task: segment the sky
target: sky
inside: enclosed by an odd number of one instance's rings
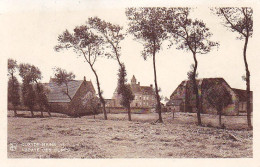
[[[120,5],[114,1],[101,1],[104,3],[89,0],[91,1],[27,1],[6,1],[0,8],[0,20],[1,24],[0,31],[1,38],[0,42],[1,50],[1,67],[6,67],[8,58],[13,58],[19,63],[29,63],[39,67],[43,76],[42,82],[48,82],[53,75],[53,67],[60,67],[72,72],[76,75],[76,79],[82,80],[85,75],[87,80],[91,80],[96,89],[96,79],[90,68],[83,58],[78,56],[71,50],[65,50],[57,53],[53,48],[57,43],[57,37],[66,29],[72,31],[74,27],[84,24],[89,17],[97,16],[107,21],[124,27],[125,32],[127,28],[127,19],[125,15],[125,7],[147,5],[147,1],[137,4],[126,4]],[[197,18],[206,23],[213,35],[211,39],[220,43],[219,48],[215,48],[209,53],[205,55],[198,55],[198,68],[199,78],[223,77],[228,82],[231,87],[245,89],[246,85],[242,78],[245,73],[245,69],[243,59],[243,41],[236,39],[237,33],[231,32],[221,24],[221,19],[211,13],[208,5],[201,5],[201,3],[193,5],[195,7],[192,17]],[[180,83],[187,78],[187,74],[193,61],[191,52],[187,52],[182,50],[176,50],[176,46],[168,48],[169,41],[164,41],[163,48],[156,56],[156,65],[157,69],[158,85],[162,90],[160,94],[168,98]],[[134,74],[138,82],[144,86],[154,85],[154,79],[152,61],[150,57],[146,62],[141,56],[141,52],[143,48],[141,43],[134,40],[132,35],[129,34],[119,45],[122,47],[121,60],[126,64],[127,76],[129,82]],[[117,75],[119,67],[115,59],[99,58],[94,66],[98,74],[100,80],[101,88],[104,92],[104,98],[111,98],[117,84]],[[257,89],[257,76],[259,76],[258,68],[259,57],[256,51],[258,44],[257,32],[254,32],[253,38],[250,39],[248,47],[248,62],[251,73],[251,87],[253,91]],[[259,26],[259,21],[254,21],[254,29]],[[256,17],[258,11],[254,10],[254,20]],[[159,3],[162,6],[169,6],[169,4]],[[151,5],[157,6],[158,2]],[[5,69],[0,71],[6,71]]]

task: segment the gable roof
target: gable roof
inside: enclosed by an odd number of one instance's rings
[[[247,101],[247,97],[246,99],[247,95],[247,91],[245,90],[233,88],[232,89],[238,97],[240,101],[246,102]],[[250,94],[251,97],[252,95],[252,91],[250,91],[251,96]]]
[[[246,101],[246,90],[239,89],[233,88],[231,88],[229,84],[222,78],[203,78],[201,79],[197,79],[196,81],[198,85],[198,87],[201,87],[202,89],[206,89],[213,84],[218,83],[225,83],[229,88],[233,90],[235,94],[239,99],[239,101]],[[189,80],[184,80],[179,85],[174,91],[171,95],[170,98],[176,94],[178,90],[178,89],[183,88],[187,89],[187,84],[191,84],[191,81]],[[251,97],[253,92],[251,91],[250,90]]]
[[[228,86],[231,88],[227,82],[222,78],[202,78],[200,79],[196,79],[196,84],[197,82],[198,87],[202,87],[203,89],[208,86],[213,84],[214,83],[221,83],[225,82],[227,85]],[[177,90],[181,87],[186,87],[188,85],[193,84],[191,83],[192,81],[190,80],[186,80],[182,81],[170,96],[171,98],[175,93],[176,95]]]
[[[45,86],[49,89],[49,93],[47,94],[48,102],[69,102],[71,101],[68,96],[64,93],[64,90],[66,90],[66,86],[65,84],[59,85],[58,84],[54,82],[49,82],[51,83],[45,83]],[[75,95],[77,91],[83,82],[83,80],[71,80],[73,81],[69,81],[68,86],[69,94],[72,99]],[[89,81],[86,81],[87,84],[93,84]]]
[[[148,86],[140,86],[141,92],[144,94],[154,94],[154,91],[152,87]]]

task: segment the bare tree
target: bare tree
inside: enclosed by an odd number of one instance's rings
[[[245,67],[246,74],[245,81],[246,79],[247,103],[247,118],[248,126],[251,130],[253,127],[252,128],[251,118],[251,114],[252,110],[250,102],[250,73],[248,64],[247,59],[247,49],[249,38],[252,37],[253,33],[253,10],[252,8],[244,7],[240,8],[234,7],[228,7],[224,8],[216,8],[212,10],[223,20],[223,25],[233,32],[237,32],[239,34],[238,39],[240,40],[244,40],[243,56]]]
[[[71,72],[68,72],[64,69],[58,68],[54,68],[54,82],[58,84],[60,87],[63,84],[65,84],[66,88],[65,90],[62,90],[64,94],[68,96],[71,102],[72,99],[70,95],[69,90],[68,83],[74,79],[75,79],[75,75]]]
[[[104,50],[103,45],[104,41],[103,40],[100,36],[94,34],[87,25],[83,25],[75,28],[73,33],[71,33],[67,30],[64,31],[58,38],[58,42],[59,44],[55,46],[55,51],[59,51],[62,49],[73,49],[74,52],[79,55],[84,57],[85,61],[87,62],[94,74],[95,75],[97,84],[99,97],[102,104],[104,116],[104,119],[107,120],[107,115],[105,105],[105,101],[102,95],[103,92],[101,91],[99,79],[96,71],[94,67],[94,65],[98,57],[102,55]]]
[[[105,44],[106,44],[107,48],[111,49],[111,53],[107,51],[107,57],[111,58],[116,59],[120,67],[118,76],[118,94],[120,94],[122,98],[121,99],[121,105],[127,108],[128,112],[128,120],[131,121],[131,110],[130,105],[134,97],[130,87],[125,83],[127,82],[126,75],[127,75],[124,63],[123,64],[120,60],[121,53],[120,55],[121,49],[119,45],[119,43],[124,39],[124,35],[122,32],[123,27],[118,26],[120,25],[115,25],[109,22],[104,21],[97,17],[93,17],[95,18],[89,18],[88,22],[90,26],[96,30],[103,36]]]
[[[8,102],[12,103],[14,111],[14,115],[16,118],[17,114],[17,107],[20,103],[20,99],[19,88],[20,88],[19,83],[17,79],[14,75],[18,66],[16,61],[12,59],[8,59],[8,74],[9,78],[8,85]]]
[[[232,103],[232,97],[228,90],[222,85],[220,84],[216,84],[218,85],[212,85],[207,89],[205,89],[205,97],[210,106],[211,106],[216,109],[219,116],[219,126],[222,127],[221,118],[223,109],[228,106],[228,105]]]
[[[163,23],[165,22],[166,18],[166,8],[127,8],[126,11],[126,15],[129,21],[129,27],[128,31],[129,33],[134,35],[135,39],[139,41],[143,44],[144,48],[142,55],[146,61],[147,57],[151,56],[153,59],[154,78],[156,97],[157,102],[156,109],[159,115],[159,119],[158,120],[159,122],[163,122],[161,114],[161,106],[160,99],[157,82],[156,65],[156,53],[157,53],[161,50],[163,41],[167,39],[167,34],[164,28]]]
[[[198,125],[201,125],[201,117],[200,115],[201,111],[198,90],[198,88],[196,80],[197,69],[198,67],[197,54],[206,54],[211,51],[211,50],[213,46],[217,46],[219,44],[216,42],[210,41],[209,39],[212,35],[212,34],[206,26],[206,25],[203,21],[195,19],[191,19],[189,18],[190,10],[189,8],[170,8],[167,13],[167,21],[165,21],[165,24],[168,32],[170,33],[177,45],[177,49],[191,51],[193,56],[194,61],[194,65],[192,70],[192,75],[190,75],[193,85],[194,94],[196,95],[196,106],[198,122]]]

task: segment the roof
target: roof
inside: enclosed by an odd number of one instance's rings
[[[197,79],[198,88],[199,87],[203,88],[202,89],[202,90],[207,89],[213,85],[217,83],[218,84],[220,84],[225,83],[229,88],[233,90],[236,95],[238,96],[240,102],[241,101],[246,101],[246,90],[239,89],[233,88],[231,88],[229,84],[222,78],[204,78],[200,79]],[[187,85],[192,83],[191,82],[190,80],[185,80],[181,82],[181,83],[174,91],[171,95],[170,97],[176,96],[178,89],[183,88],[188,89],[187,86]],[[252,97],[252,91],[250,91],[251,95]],[[185,98],[184,96],[183,98]]]
[[[63,92],[66,90],[66,86],[65,84],[59,85],[58,84],[54,82],[49,82],[51,83],[45,83],[45,86],[49,89],[49,93],[47,94],[48,102],[69,102],[71,101],[67,95]],[[77,91],[83,82],[83,80],[71,80],[73,81],[69,81],[68,86],[69,94],[72,99],[75,95]],[[86,84],[93,84],[89,81],[85,81],[88,83]]]
[[[232,88],[233,90],[239,98],[240,101],[246,101],[247,91],[245,90],[240,89]],[[249,92],[252,94],[252,91]]]
[[[152,87],[148,86],[142,86],[135,84],[137,85],[130,85],[131,87],[132,92],[135,93],[150,94],[154,94],[154,91]]]
[[[140,86],[140,88],[142,92],[142,93],[147,94],[154,94],[154,91],[152,87],[148,86]]]
[[[153,91],[153,87],[147,86],[142,86],[135,84],[137,85],[126,84],[130,86],[133,93],[138,93],[147,94],[152,95],[150,94],[155,94],[154,89]],[[115,91],[116,93],[118,90],[118,86]]]
[[[222,78],[202,78],[200,79],[196,79],[196,81],[198,85],[198,87],[202,86],[204,88],[213,84],[214,83],[218,82],[220,83],[224,82],[230,87],[228,83]],[[186,80],[182,81],[179,85],[174,91],[171,95],[170,97],[173,96],[180,87],[186,87],[186,86],[191,84],[191,80]]]

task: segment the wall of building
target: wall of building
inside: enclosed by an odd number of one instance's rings
[[[58,113],[69,114],[67,115],[71,114],[69,110],[68,111],[69,107],[69,103],[65,103],[59,102],[61,103],[54,102],[56,103],[49,103],[50,107],[50,112],[54,112]]]
[[[155,106],[156,102],[155,95],[144,94],[140,93],[135,93],[135,95],[134,93],[135,97],[133,101],[131,103],[131,107],[149,107],[151,108]]]
[[[180,111],[187,112],[196,112],[196,106],[195,102],[196,98],[195,94],[191,91],[187,89],[188,86],[185,80],[181,85],[179,85],[170,98],[173,99],[181,99],[183,100],[182,107],[183,105],[183,110],[180,109]],[[232,101],[233,103],[227,106],[223,111],[223,115],[238,115],[239,113],[239,100],[237,96],[230,86],[224,81],[224,82],[219,83],[221,84],[230,92],[232,99]],[[202,99],[201,103],[202,109],[202,113],[211,114],[217,114],[217,110],[211,107],[207,102],[203,96],[203,91],[201,90],[201,86],[199,86],[199,94]],[[199,83],[202,84],[202,82]]]
[[[87,94],[95,97],[96,98],[97,98],[95,94],[95,90],[94,90],[93,86],[85,81],[83,81],[83,82],[77,91],[72,100],[70,103],[69,108],[70,111],[68,112],[71,114],[85,115],[100,112],[97,110],[98,106],[98,102],[94,103],[94,101],[93,99],[93,104],[90,105],[96,105],[92,107],[88,106],[90,107],[85,107],[83,104],[83,100]]]

